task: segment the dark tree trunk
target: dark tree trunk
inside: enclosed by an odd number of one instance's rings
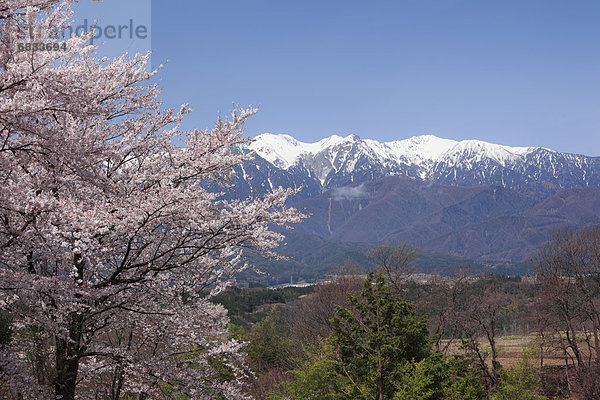
[[[54,384],[56,395],[60,395],[62,400],[74,400],[80,356],[80,347],[82,332],[82,315],[74,315],[71,320],[72,321],[69,328],[69,341],[61,337],[56,337],[56,367],[57,375]]]

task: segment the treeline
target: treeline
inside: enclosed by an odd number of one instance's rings
[[[257,322],[264,318],[267,314],[271,305],[289,303],[311,293],[315,290],[315,286],[299,287],[290,286],[285,288],[269,289],[261,286],[242,289],[238,287],[232,287],[218,294],[211,299],[214,303],[223,305],[228,311],[231,322],[238,325],[244,326],[250,323]]]
[[[368,255],[377,270],[366,278],[348,267],[334,281],[316,286],[311,293],[298,292],[298,287],[280,293],[267,289],[231,290],[223,295],[236,323],[230,326],[231,334],[248,343],[246,350],[248,361],[256,376],[249,383],[255,398],[270,399],[546,399],[554,398],[600,399],[600,229],[594,228],[578,232],[560,231],[542,247],[532,261],[538,276],[526,278],[493,276],[475,276],[465,271],[457,271],[452,277],[430,277],[427,282],[415,282],[407,268],[415,253],[409,246],[381,246]],[[517,334],[523,343],[518,353],[506,358],[502,353],[500,337]],[[251,309],[260,310],[262,319],[253,319]],[[250,306],[236,303],[254,299]],[[280,304],[271,306],[276,297]]]

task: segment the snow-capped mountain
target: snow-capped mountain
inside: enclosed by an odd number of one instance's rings
[[[343,137],[334,135],[314,143],[304,143],[290,136],[266,133],[257,136],[244,149],[255,153],[255,161],[240,168],[238,185],[242,192],[255,192],[263,187],[295,187],[304,186],[302,197],[311,197],[328,188],[345,186],[392,175],[404,176],[442,184],[463,186],[494,185],[525,191],[535,197],[542,198],[563,189],[579,186],[600,186],[600,158],[558,152],[540,147],[512,147],[475,140],[456,141],[429,135],[416,136],[408,139],[383,143],[368,139],[364,140],[355,135]]]
[[[473,260],[486,265],[500,266],[523,261],[554,230],[565,226],[576,228],[600,222],[600,158],[559,152],[541,147],[512,147],[475,140],[455,141],[428,135],[384,143],[373,140],[364,140],[354,135],[329,137],[314,143],[303,143],[288,135],[261,134],[241,150],[255,153],[254,160],[239,167],[234,188],[238,197],[261,193],[277,186],[303,188],[292,201],[293,205],[312,217],[294,227],[300,236],[288,237],[291,259],[295,259],[300,254],[314,254],[305,246],[329,239],[327,254],[335,259],[346,259],[349,243],[384,242],[407,242],[424,250]],[[294,268],[312,270],[313,266],[298,261]],[[343,247],[337,254],[329,244],[334,242]]]
[[[432,135],[417,136],[405,140],[381,143],[374,140],[361,140],[357,135],[349,135],[345,137],[334,135],[314,143],[307,143],[301,142],[288,135],[277,135],[266,133],[256,137],[248,148],[277,167],[287,170],[293,166],[304,165],[314,173],[324,187],[329,186],[328,179],[341,172],[351,174],[361,170],[361,161],[367,161],[373,166],[377,166],[389,170],[388,173],[403,172],[411,176],[426,178],[427,172],[440,156],[455,146],[458,142],[451,140],[438,138]]]

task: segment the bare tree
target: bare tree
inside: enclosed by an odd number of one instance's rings
[[[463,289],[457,288],[457,295],[456,316],[460,329],[461,340],[464,347],[471,355],[488,378],[492,388],[498,384],[502,367],[498,359],[497,339],[501,320],[504,312],[512,301],[505,291],[501,282],[495,278],[490,279],[481,279],[475,283],[461,282]],[[482,336],[490,348],[489,352],[483,349],[480,340]],[[487,360],[491,355],[491,359],[489,365]]]
[[[417,253],[414,247],[407,243],[399,243],[397,244],[383,244],[372,250],[367,255],[368,259],[375,265],[377,272],[384,274],[389,284],[399,296],[401,293],[402,279],[411,272],[408,265],[415,259]]]
[[[459,270],[454,276],[442,279],[436,276],[427,285],[429,289],[426,296],[420,296],[416,304],[418,310],[421,303],[425,303],[423,308],[427,307],[431,309],[432,305],[437,308],[437,312],[429,315],[428,320],[430,331],[434,341],[433,346],[433,350],[448,353],[453,343],[462,337],[461,310],[464,304],[463,299],[465,292],[468,275]]]
[[[550,240],[542,244],[532,260],[540,283],[540,292],[537,298],[538,315],[543,316],[538,323],[543,324],[548,318],[552,322],[544,324],[552,328],[552,343],[564,353],[566,366],[572,365],[577,373],[577,384],[574,391],[584,398],[594,399],[600,391],[599,379],[600,375],[600,226],[596,226],[578,231],[566,229],[556,231]]]
[[[308,342],[311,344],[318,344],[320,338],[325,338],[329,336],[332,331],[332,326],[330,320],[335,316],[334,305],[347,307],[348,303],[348,294],[358,295],[362,287],[363,280],[360,274],[361,267],[347,263],[341,268],[334,273],[335,278],[329,282],[319,285],[318,289],[306,299],[296,305],[295,312],[294,322],[292,330],[293,336],[303,342]]]

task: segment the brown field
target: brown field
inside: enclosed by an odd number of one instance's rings
[[[500,337],[496,339],[496,345],[499,356],[498,361],[506,368],[510,368],[523,357],[524,352],[528,351],[531,356],[531,361],[534,366],[539,367],[540,363],[540,353],[538,336],[534,334],[529,335]],[[560,350],[550,349],[544,346],[544,366],[564,366],[565,362],[564,355]],[[464,354],[465,352],[461,347],[459,342],[454,341],[451,345],[448,352],[450,354]],[[491,353],[491,349],[486,339],[481,338],[479,342],[482,350]],[[489,356],[486,361],[491,362],[491,356]]]

